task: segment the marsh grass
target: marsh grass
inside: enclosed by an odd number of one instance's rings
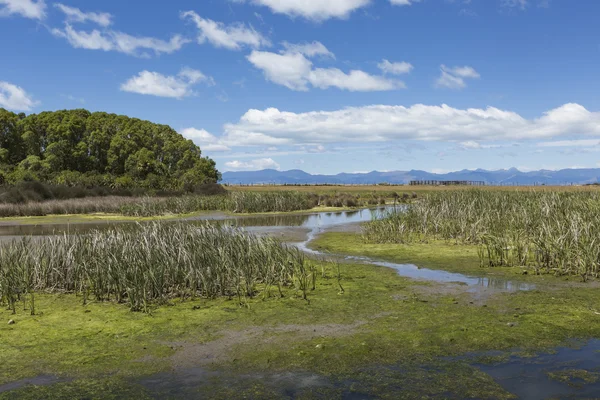
[[[219,297],[236,298],[241,305],[262,291],[266,297],[270,296],[271,288],[278,287],[280,295],[285,287],[295,287],[304,299],[308,301],[309,283],[317,278],[314,268],[295,247],[288,247],[271,238],[254,236],[237,229],[205,224],[201,225],[152,223],[138,226],[134,229],[118,228],[76,236],[56,236],[37,240],[25,239],[0,245],[0,300],[14,311],[20,300],[34,312],[34,294],[39,291],[73,293],[81,296],[84,303],[92,299],[99,301],[114,301],[128,304],[131,310],[148,312],[152,304],[162,304],[176,297],[213,299]]]
[[[367,243],[406,243],[434,239],[452,240],[458,243],[475,244],[479,246],[479,255],[482,266],[529,266],[538,273],[543,272],[559,275],[580,275],[584,280],[590,277],[598,277],[600,270],[600,193],[588,191],[555,192],[537,191],[520,192],[514,191],[463,190],[430,193],[407,208],[406,212],[392,213],[381,220],[370,223],[364,228],[363,237]]]
[[[287,191],[265,192],[235,191],[223,194],[209,195],[201,195],[197,194],[165,197],[125,197],[119,196],[97,197],[89,197],[78,199],[37,201],[17,203],[0,203],[0,217],[15,217],[78,214],[109,213],[133,217],[146,217],[161,216],[171,214],[179,215],[205,211],[223,211],[237,213],[290,212],[294,211],[309,210],[317,206],[340,207],[351,207],[372,206],[386,203],[386,198],[375,192],[361,195],[344,193],[318,195],[313,193]],[[397,200],[399,197],[390,197]]]

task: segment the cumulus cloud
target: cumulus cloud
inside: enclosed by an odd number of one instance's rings
[[[329,57],[335,59],[335,55],[326,48],[322,43],[317,41],[313,41],[312,43],[308,43],[294,44],[287,42],[283,42],[282,44],[285,49],[282,53],[299,53],[304,55],[308,57],[313,57],[318,56]]]
[[[60,3],[56,3],[55,6],[57,8],[65,14],[68,21],[72,23],[84,23],[88,21],[92,22],[104,27],[111,25],[112,21],[112,16],[110,13],[100,12],[84,12],[77,8],[64,5]]]
[[[26,18],[42,20],[46,15],[45,11],[46,9],[46,5],[44,0],[0,0],[0,17],[10,16],[16,14]]]
[[[180,99],[194,94],[192,87],[197,84],[203,82],[210,84],[214,83],[212,78],[206,76],[200,71],[189,68],[183,68],[177,76],[166,76],[156,72],[152,72],[144,70],[121,85],[120,89],[127,92],[164,97]]]
[[[66,15],[65,28],[55,28],[50,30],[54,36],[66,39],[72,47],[92,50],[115,51],[130,55],[141,57],[149,57],[153,52],[156,56],[165,53],[169,54],[181,49],[189,40],[184,38],[180,35],[174,35],[167,41],[151,37],[144,37],[134,36],[118,31],[105,28],[112,24],[112,15],[108,13],[94,12],[84,12],[77,8],[71,7],[59,3],[55,5]],[[100,30],[94,29],[89,31],[73,29],[72,23],[82,23],[90,21],[104,28]]]
[[[237,160],[226,162],[225,165],[229,170],[252,170],[273,169],[280,170],[280,165],[271,158],[260,158],[262,159],[257,159],[246,162],[241,161]]]
[[[436,86],[438,87],[454,89],[461,89],[466,87],[465,79],[476,79],[480,78],[480,74],[473,68],[468,66],[456,67],[451,68],[444,65],[440,65],[441,75],[436,82]]]
[[[308,91],[310,86],[322,89],[333,87],[350,91],[380,91],[393,90],[405,87],[403,82],[369,74],[360,70],[353,70],[347,73],[335,68],[314,68],[313,63],[300,52],[286,52],[282,54],[260,51],[253,51],[247,58],[254,66],[262,71],[266,79],[272,82],[297,91]]]
[[[416,3],[420,2],[422,0],[390,0],[390,3],[393,5],[405,6],[409,6]]]
[[[317,111],[302,113],[287,112],[272,108],[261,110],[252,109],[246,112],[237,123],[225,124],[224,140],[250,141],[255,145],[271,145],[277,142],[286,144],[353,142],[379,142],[403,140],[419,140],[457,142],[464,142],[474,147],[471,142],[509,140],[523,140],[585,135],[589,137],[600,136],[600,112],[591,112],[577,104],[567,104],[547,112],[535,119],[527,119],[514,112],[491,107],[484,109],[457,109],[447,105],[435,106],[417,104],[410,107],[382,105],[375,105],[360,107],[350,107],[335,111]]]
[[[354,11],[370,4],[371,0],[272,0],[247,0],[254,4],[268,7],[274,13],[283,14],[292,17],[300,17],[317,22],[321,22],[332,18],[345,19]],[[238,0],[238,2],[244,2],[244,0]]]
[[[240,23],[228,25],[208,19],[203,18],[193,11],[181,12],[181,18],[192,20],[200,31],[198,38],[198,43],[203,44],[207,41],[216,47],[234,50],[240,50],[244,47],[257,48],[270,46],[270,41],[252,28]]]
[[[10,83],[2,81],[0,81],[0,107],[15,111],[29,111],[38,104],[25,90],[20,87]]]
[[[107,31],[100,31],[95,29],[91,31],[76,30],[67,22],[64,29],[55,28],[50,31],[57,37],[65,38],[74,48],[79,48],[92,50],[115,51],[130,55],[145,57],[149,56],[148,49],[156,55],[163,53],[170,54],[182,48],[182,46],[190,41],[179,35],[175,35],[168,41],[163,40],[150,37],[137,37],[121,32],[109,30]]]
[[[385,59],[380,63],[378,64],[378,68],[383,72],[387,74],[392,74],[396,75],[407,74],[411,72],[414,68],[413,65],[407,62],[391,62]]]
[[[203,129],[197,129],[192,127],[183,129],[180,133],[186,138],[191,140],[195,143],[200,146],[201,150],[205,151],[214,152],[222,152],[231,150],[229,147],[221,143],[219,139],[214,135]]]

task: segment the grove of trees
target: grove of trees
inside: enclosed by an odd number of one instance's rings
[[[29,115],[12,113],[0,107],[0,184],[17,184],[24,181],[38,181],[51,184],[71,186],[160,189],[165,190],[192,190],[195,186],[219,181],[221,176],[215,166],[215,162],[207,157],[202,157],[200,148],[168,126],[119,115],[97,112],[92,113],[83,109],[55,111]]]

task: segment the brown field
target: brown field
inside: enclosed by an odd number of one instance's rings
[[[278,191],[294,191],[314,193],[336,193],[396,192],[400,193],[407,192],[451,191],[454,190],[467,190],[476,188],[484,190],[521,191],[600,191],[600,186],[583,186],[579,185],[561,186],[472,186],[463,185],[443,186],[429,186],[425,185],[421,186],[399,185],[227,185],[227,189],[233,191],[267,192]]]

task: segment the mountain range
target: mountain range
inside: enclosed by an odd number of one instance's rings
[[[481,181],[489,185],[548,185],[591,184],[600,182],[600,168],[581,169],[543,170],[523,172],[515,168],[498,170],[465,170],[441,174],[427,172],[420,170],[379,172],[375,171],[364,173],[342,173],[334,175],[315,175],[299,170],[280,171],[272,169],[256,171],[227,172],[223,173],[222,183],[247,185],[252,184],[377,184],[381,183],[398,184],[407,184],[411,181],[418,180],[432,180],[445,181],[450,180],[473,181]]]

